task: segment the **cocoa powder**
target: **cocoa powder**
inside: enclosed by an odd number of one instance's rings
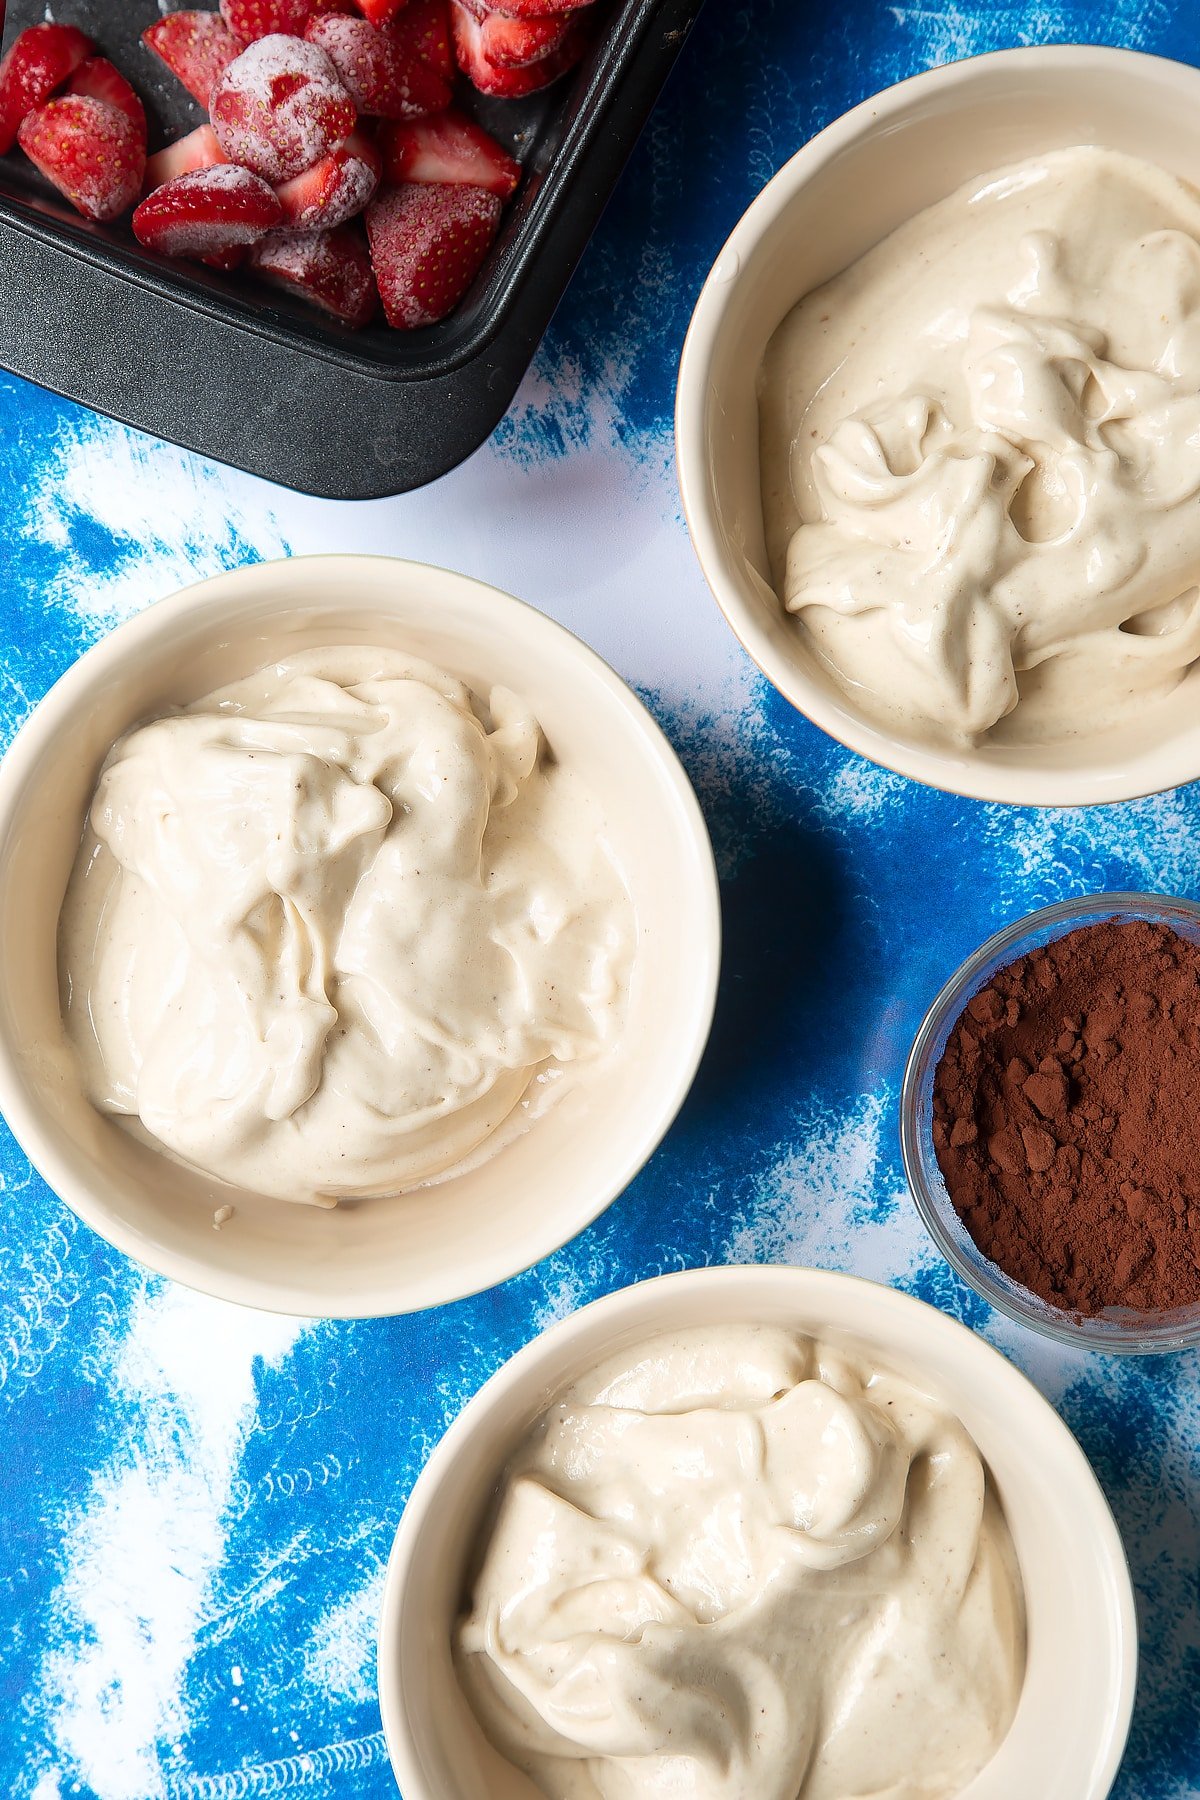
[[[933,1135],[935,1151],[952,1203],[981,1252],[1017,1282],[1058,1307],[1089,1316],[1108,1308],[1169,1309],[1200,1302],[1200,949],[1162,924],[1110,919],[1077,929],[1005,967],[971,998],[951,1033],[934,1078]]]

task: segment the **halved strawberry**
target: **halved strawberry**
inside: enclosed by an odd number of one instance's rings
[[[275,189],[282,208],[281,227],[301,231],[336,227],[364,210],[379,184],[382,162],[379,150],[362,131],[355,131],[335,150],[308,169]]]
[[[20,33],[0,62],[0,154],[6,153],[15,141],[22,119],[44,103],[95,50],[92,41],[74,26],[47,23],[34,26]]]
[[[448,82],[453,82],[457,71],[452,44],[447,0],[411,0],[388,27],[388,33],[402,48],[410,51]]]
[[[369,22],[378,27],[387,26],[406,4],[408,0],[357,0],[359,10]]]
[[[523,66],[494,62],[487,53],[486,33],[492,21],[490,17],[480,18],[461,0],[450,0],[454,48],[459,67],[480,92],[496,97],[519,98],[548,86],[572,68],[583,53],[590,36],[587,24],[573,19],[555,47],[536,60]]]
[[[346,138],[356,123],[356,110],[327,55],[315,45],[297,37],[274,34],[255,41],[221,74],[210,95],[211,123],[224,155],[273,183],[284,182],[311,166]]]
[[[325,13],[349,12],[353,10],[350,0],[219,0],[221,14],[229,28],[244,42],[254,41],[271,34],[301,35],[310,18]]]
[[[574,26],[570,15],[548,15],[543,18],[520,19],[484,9],[481,20],[482,30],[481,44],[484,58],[497,69],[529,67],[560,51]]]
[[[181,175],[226,162],[211,127],[206,123],[160,150],[147,160],[144,187],[148,193]]]
[[[498,228],[502,210],[501,199],[483,189],[471,186],[406,183],[383,191],[367,209],[366,222],[376,280],[389,324],[404,330],[431,324],[449,314],[465,294],[484,260]]]
[[[52,100],[24,117],[17,138],[26,155],[84,216],[100,221],[113,220],[134,203],[141,188],[146,159],[144,134],[118,108],[81,93]]]
[[[103,57],[94,57],[85,61],[73,75],[66,88],[67,94],[82,94],[111,105],[124,114],[138,130],[144,146],[146,138],[146,116],[142,102],[129,83],[113,64]]]
[[[264,180],[245,169],[229,163],[184,174],[166,183],[141,202],[133,216],[133,231],[140,243],[166,256],[207,259],[258,240],[280,221],[282,208],[276,194]]]
[[[318,46],[328,55],[361,114],[396,119],[411,119],[442,111],[450,103],[450,87],[432,68],[362,18],[328,16],[312,20],[305,30],[305,38]]]
[[[390,183],[411,182],[464,184],[483,188],[506,199],[515,191],[521,177],[521,166],[478,124],[453,108],[434,118],[416,121],[387,123],[379,131],[385,179]]]
[[[169,14],[148,27],[142,34],[142,40],[167,66],[182,84],[202,105],[207,106],[211,89],[222,72],[245,47],[217,12],[186,10]]]
[[[378,296],[367,250],[356,230],[342,229],[312,232],[274,231],[260,241],[251,252],[251,265],[264,280],[293,289],[355,330],[369,323],[378,308]]]

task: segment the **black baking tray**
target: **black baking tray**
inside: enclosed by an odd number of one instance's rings
[[[278,290],[143,252],[125,222],[99,227],[79,218],[17,150],[0,160],[0,365],[93,408],[241,469],[314,495],[345,499],[372,498],[416,489],[457,465],[488,436],[507,408],[703,0],[600,0],[600,31],[583,64],[562,82],[524,101],[487,100],[467,88],[457,99],[519,158],[526,173],[478,281],[454,315],[436,326],[403,334],[379,325],[354,333]],[[59,0],[53,16],[80,25],[133,82],[147,103],[152,148],[190,129],[205,116],[140,40],[140,31],[167,10],[158,0]],[[45,0],[8,0],[3,43],[46,16]]]

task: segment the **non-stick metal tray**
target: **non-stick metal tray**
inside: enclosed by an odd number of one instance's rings
[[[345,499],[376,497],[417,488],[455,466],[484,440],[504,413],[703,0],[601,0],[602,28],[586,60],[572,76],[524,102],[468,99],[471,112],[518,156],[527,172],[475,287],[451,319],[415,333],[394,332],[381,325],[355,333],[272,288],[144,253],[123,221],[108,227],[87,223],[62,201],[17,150],[0,161],[0,365],[101,411],[247,471],[314,494]],[[158,0],[62,0],[54,16],[80,25],[132,80],[147,103],[152,147],[189,129],[204,116],[140,40],[140,31],[165,11]],[[4,42],[46,16],[45,0],[8,0]]]

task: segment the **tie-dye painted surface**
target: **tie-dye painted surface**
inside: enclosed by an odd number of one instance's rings
[[[896,1094],[904,1053],[923,1006],[944,974],[994,926],[1039,902],[1114,885],[1200,895],[1200,792],[1093,813],[1039,814],[968,804],[919,789],[845,754],[774,699],[727,634],[691,560],[672,478],[670,420],[674,366],[693,297],[718,244],[755,190],[809,133],[874,89],[938,60],[1011,43],[1094,38],[1200,59],[1200,14],[1168,0],[1068,0],[1063,5],[819,6],[808,0],[711,0],[517,403],[489,446],[431,491],[359,508],[326,506],[226,473],[0,376],[0,557],[5,625],[0,697],[5,735],[78,652],[128,613],[188,580],[255,557],[319,549],[374,549],[451,563],[511,588],[577,628],[644,692],[685,756],[711,823],[723,877],[728,950],[715,1034],[694,1093],[667,1142],[637,1183],[587,1235],[505,1288],[420,1319],[307,1326],[226,1308],[144,1275],[76,1224],[6,1138],[0,1146],[0,1466],[3,1472],[0,1791],[20,1800],[234,1800],[268,1794],[383,1800],[393,1792],[374,1697],[374,1635],[384,1560],[405,1495],[441,1429],[499,1362],[551,1319],[630,1278],[731,1257],[809,1261],[898,1283],[965,1318],[1032,1374],[1082,1439],[1117,1512],[1133,1564],[1144,1625],[1144,1674],[1119,1800],[1179,1800],[1200,1794],[1200,1372],[1195,1357],[1137,1365],[1062,1354],[988,1314],[933,1255],[905,1194],[896,1145]]]

